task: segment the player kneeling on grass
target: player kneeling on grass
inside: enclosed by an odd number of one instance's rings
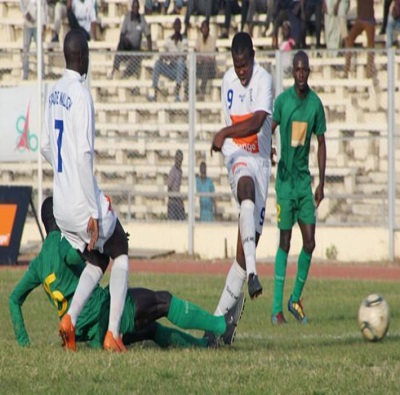
[[[209,331],[222,338],[225,344],[231,344],[234,339],[237,325],[242,313],[244,302],[244,294],[224,316],[216,317],[191,302],[180,299],[167,291],[155,291],[143,288],[130,288],[127,294],[120,327],[125,345],[144,340],[153,340],[161,347],[175,346],[190,347],[213,347],[217,345],[206,338],[197,338],[179,330],[159,324],[156,320],[164,316],[172,323],[183,329],[195,329]],[[78,283],[80,275],[85,266],[85,261],[61,234],[53,215],[52,198],[47,198],[43,203],[41,213],[47,236],[37,257],[30,262],[28,269],[13,291],[9,299],[11,318],[18,343],[23,346],[31,344],[24,323],[21,307],[29,293],[38,286],[43,285],[51,303],[55,304],[60,320],[67,311]],[[76,326],[76,342],[89,342],[90,346],[101,348],[107,331],[110,303],[109,289],[97,285],[79,317]]]

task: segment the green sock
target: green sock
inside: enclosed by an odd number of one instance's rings
[[[298,266],[297,273],[295,281],[294,288],[292,295],[292,301],[296,302],[299,301],[302,294],[303,289],[307,279],[312,255],[306,253],[302,248],[298,261]]]
[[[157,327],[154,341],[162,348],[167,348],[171,346],[186,348],[194,347],[207,348],[207,342],[206,338],[197,338],[187,333],[181,331],[177,329],[161,325],[162,324],[157,323]]]
[[[283,295],[285,280],[288,254],[279,247],[276,255],[275,262],[274,285],[273,303],[272,310],[272,314],[275,315],[282,311]]]
[[[226,329],[226,324],[224,316],[215,316],[209,313],[200,307],[188,301],[180,299],[174,296],[172,298],[167,319],[172,323],[183,329],[195,329],[213,332],[216,336],[222,335]]]

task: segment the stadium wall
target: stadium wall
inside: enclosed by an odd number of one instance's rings
[[[378,262],[383,264],[389,260],[388,235],[388,230],[382,227],[317,227],[316,236],[316,248],[314,254],[314,260],[335,260],[339,262],[352,262],[359,263]],[[169,223],[163,222],[149,224],[148,223],[124,223],[125,230],[130,233],[130,249],[134,251],[138,249],[147,249],[156,251],[173,251],[178,254],[188,254],[188,229],[186,223]],[[212,223],[210,224],[197,224],[194,235],[196,256],[210,260],[228,258],[233,258],[235,253],[237,234],[237,225],[229,223]],[[260,239],[257,254],[259,262],[274,260],[278,241],[278,229],[274,226],[266,226]],[[25,245],[40,244],[40,236],[37,226],[34,222],[27,222],[24,229],[21,244]],[[301,249],[301,235],[299,230],[296,226],[293,231],[293,236],[291,246],[291,256],[297,256]],[[399,248],[399,236],[397,233],[395,244]],[[395,256],[399,256],[400,251],[396,250]],[[173,225],[173,232],[170,231]]]

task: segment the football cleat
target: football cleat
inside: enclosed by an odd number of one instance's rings
[[[69,314],[65,314],[61,320],[60,322],[59,329],[59,334],[62,339],[62,345],[65,350],[69,350],[76,351],[75,328],[72,323],[71,318]]]
[[[273,325],[282,325],[287,323],[287,322],[282,312],[280,312],[272,316],[271,319]]]
[[[251,273],[250,273],[248,277],[248,290],[250,298],[252,299],[256,298],[261,295],[263,290],[262,286],[259,281],[258,276],[257,274]]]
[[[292,299],[292,295],[291,295],[288,302],[288,309],[293,315],[300,323],[305,324],[307,323],[307,318],[304,312],[301,301],[293,302]]]
[[[120,335],[116,340],[114,337],[112,332],[111,331],[107,331],[103,344],[103,348],[108,351],[121,352],[126,352],[127,350],[124,344],[123,343],[122,338]]]
[[[233,343],[235,336],[238,323],[242,315],[244,308],[245,301],[245,297],[243,293],[241,293],[238,298],[234,306],[225,314],[226,328],[225,333],[221,336],[225,344],[229,345]]]

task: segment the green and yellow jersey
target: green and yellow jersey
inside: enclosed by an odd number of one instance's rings
[[[280,125],[280,133],[281,155],[278,165],[276,185],[276,192],[283,198],[297,198],[303,196],[310,191],[311,183],[311,178],[309,168],[309,161],[310,143],[312,134],[321,135],[326,132],[326,122],[324,110],[321,100],[315,92],[310,89],[305,98],[299,98],[295,91],[295,87],[292,86],[280,94],[276,99],[274,104],[273,119],[276,123]]]
[[[25,326],[21,308],[26,298],[33,289],[42,285],[50,301],[56,308],[60,319],[67,312],[73,296],[78,284],[80,275],[85,267],[85,262],[77,252],[58,231],[53,231],[48,234],[38,256],[30,262],[28,269],[11,294],[9,302],[11,317],[17,340],[20,345],[29,345],[30,341]],[[80,314],[76,324],[76,341],[88,341],[92,347],[101,347],[107,330],[108,324],[110,297],[108,287],[104,288],[97,285]],[[134,327],[135,306],[128,292],[125,305],[120,328],[122,334],[133,333]]]

